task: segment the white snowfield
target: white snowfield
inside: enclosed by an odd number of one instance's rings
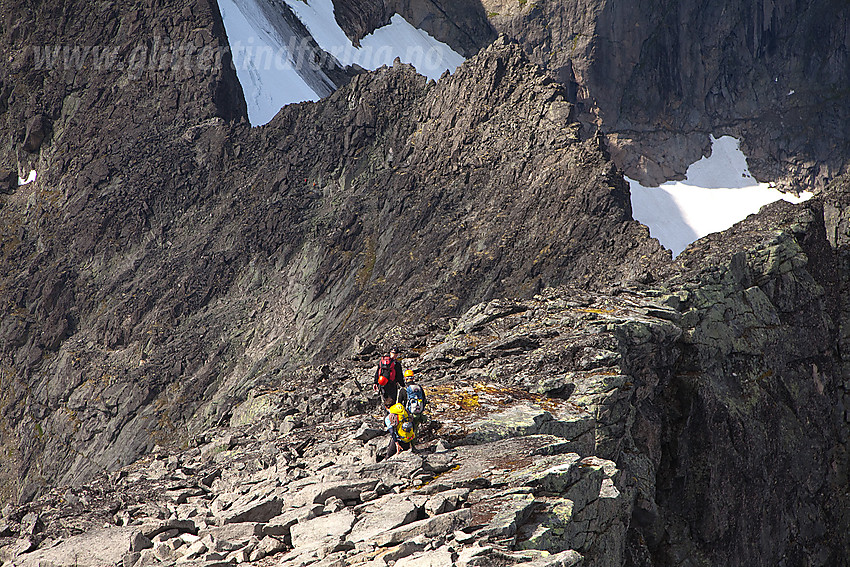
[[[266,124],[285,104],[317,100],[333,92],[333,84],[315,64],[303,40],[280,10],[281,0],[220,0],[219,5],[231,47],[235,67],[246,98],[249,120],[254,125]],[[463,57],[425,32],[414,27],[396,13],[390,23],[362,39],[359,48],[354,46],[336,22],[332,0],[284,0],[321,48],[333,56],[342,66],[355,64],[370,70],[393,63],[396,58],[415,67],[418,72],[436,80],[447,70],[452,72],[464,61]]]
[[[254,125],[261,125],[270,121],[283,105],[293,103],[319,100],[320,96],[307,83],[296,70],[293,59],[287,48],[286,39],[275,33],[273,27],[253,0],[241,2],[239,6],[232,0],[219,0],[220,9],[230,44],[235,67],[246,101],[249,121]]]
[[[383,65],[392,65],[397,56],[402,62],[412,64],[419,73],[436,80],[448,69],[451,73],[465,60],[462,56],[427,33],[414,27],[398,14],[393,15],[389,25],[379,28],[361,40],[359,48],[355,47],[336,22],[332,0],[285,0],[320,46],[335,57],[343,65],[356,64],[372,71]]]
[[[678,256],[689,244],[711,233],[727,229],[751,214],[757,213],[762,206],[782,199],[796,204],[811,198],[812,194],[806,191],[799,196],[783,193],[773,188],[767,183],[759,183],[751,175],[737,139],[726,135],[716,140],[712,135],[712,151],[710,157],[704,157],[689,167],[684,181],[669,181],[658,187],[644,187],[638,182],[626,177],[631,189],[631,199],[634,218],[649,227],[651,236],[658,239],[663,246],[671,250],[674,257]]]

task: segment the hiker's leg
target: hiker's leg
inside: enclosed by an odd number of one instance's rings
[[[389,443],[386,450],[386,459],[390,458],[396,454],[396,448],[397,450],[396,444],[391,435],[390,438]]]
[[[390,400],[390,406],[398,402],[398,388],[396,382],[389,382],[386,386],[386,391],[385,395],[388,400]]]

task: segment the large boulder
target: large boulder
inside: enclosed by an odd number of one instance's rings
[[[326,541],[346,536],[352,529],[357,517],[351,509],[345,508],[339,512],[300,522],[290,528],[292,545],[297,548],[314,546]]]
[[[72,537],[50,548],[34,551],[21,555],[14,559],[13,563],[21,567],[37,567],[43,565],[77,565],[81,567],[100,567],[104,565],[112,565],[122,562],[124,555],[130,551],[133,538],[140,534],[139,529],[131,527],[114,527],[94,530]]]

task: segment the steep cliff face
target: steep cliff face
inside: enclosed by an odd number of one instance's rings
[[[367,305],[376,310],[387,304],[394,313],[371,315],[379,324],[386,320],[404,323],[445,315],[470,306],[475,300],[510,293],[526,294],[553,282],[580,281],[599,288],[624,279],[647,278],[667,257],[632,220],[627,190],[596,139],[580,142],[571,109],[560,86],[528,64],[518,47],[498,42],[450,78],[430,86],[403,67],[357,79],[322,105],[285,109],[252,145],[257,163],[268,163],[250,181],[265,186],[282,183],[278,156],[264,151],[272,146],[290,155],[285,182],[297,190],[305,190],[318,223],[314,244],[323,264],[301,271],[301,279],[314,287],[312,309],[322,309],[321,326],[345,338],[345,326],[328,325],[327,320],[342,316],[338,306]],[[325,155],[293,154],[305,137]],[[626,259],[617,265],[601,260],[605,257]],[[420,262],[431,267],[426,273],[416,269]]]
[[[646,414],[659,417],[663,425],[653,450],[657,461],[656,494],[659,516],[636,523],[661,564],[671,564],[682,553],[704,558],[711,564],[749,565],[806,564],[839,564],[846,555],[847,500],[845,495],[848,422],[843,408],[847,353],[842,345],[847,316],[840,313],[847,291],[836,252],[827,242],[822,202],[797,207],[778,202],[725,233],[702,240],[679,259],[687,271],[667,281],[676,292],[667,301],[682,313],[681,355],[659,398]],[[658,517],[664,517],[665,531],[659,531]]]
[[[55,414],[56,404],[83,383],[139,383],[96,400],[88,398],[63,410],[68,433],[92,439],[77,409],[96,402],[100,409],[89,415],[102,429],[105,416],[116,415],[115,400],[123,400],[127,407],[120,410],[124,420],[149,396],[150,381],[125,368],[119,373],[90,371],[93,358],[102,360],[124,339],[121,334],[139,321],[127,312],[115,313],[116,303],[150,308],[146,287],[124,296],[118,289],[139,267],[139,253],[161,235],[164,211],[203,199],[206,173],[189,184],[187,177],[195,168],[191,151],[162,154],[169,140],[198,125],[241,119],[246,113],[239,86],[229,65],[225,37],[216,5],[209,3],[151,3],[117,7],[103,4],[10,3],[4,6],[3,55],[8,71],[3,77],[0,121],[4,130],[0,166],[11,171],[0,211],[3,248],[0,264],[3,300],[2,331],[2,443],[7,453],[2,472],[3,500],[16,497],[22,478],[53,478],[81,455],[80,447],[70,442],[59,454],[43,459],[41,447],[71,441],[62,434],[52,441],[39,424]],[[25,177],[31,168],[37,171],[37,182],[15,189],[17,173]],[[89,336],[75,347],[65,341],[80,331]],[[92,319],[113,311],[110,323],[94,324]],[[57,372],[64,376],[58,383],[47,378]],[[146,277],[157,280],[160,275],[151,271]],[[139,446],[125,436],[128,447]]]
[[[707,134],[729,134],[741,137],[753,172],[759,177],[777,181],[798,179],[820,187],[841,172],[848,158],[846,85],[850,70],[846,40],[848,13],[847,6],[826,1],[802,5],[796,2],[728,2],[707,6],[698,2],[680,1],[659,5],[597,1],[573,3],[484,0],[493,28],[523,43],[534,61],[551,69],[567,84],[573,84],[587,121],[597,123],[608,135],[615,161],[631,176],[647,183],[679,175],[708,149]]]
[[[107,152],[100,139],[120,138],[114,133],[123,129],[123,145],[110,153],[116,156],[142,151],[139,138],[154,129],[181,124],[191,124],[216,116],[230,120],[245,115],[239,87],[230,66],[226,40],[216,4],[200,1],[191,3],[139,4],[127,7],[81,4],[11,3],[4,6],[3,48],[6,70],[0,86],[2,122],[4,133],[2,167],[20,170],[40,166],[40,175],[68,175],[66,164],[76,153],[106,160]],[[120,165],[106,161],[104,176]],[[96,125],[88,118],[97,114]]]

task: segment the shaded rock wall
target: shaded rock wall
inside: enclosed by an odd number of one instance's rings
[[[393,14],[398,13],[415,27],[425,31],[466,57],[472,56],[495,39],[496,35],[487,19],[485,11],[481,4],[475,0],[445,1],[441,0],[335,0],[334,5],[336,20],[349,38],[357,42],[379,27],[388,24]]]
[[[564,84],[572,84],[586,120],[602,128],[608,136],[616,163],[629,175],[645,182],[657,182],[684,172],[688,164],[700,158],[708,148],[708,133],[740,136],[752,170],[760,178],[779,181],[801,180],[821,187],[842,171],[848,157],[846,87],[850,69],[846,46],[847,6],[825,1],[804,5],[794,2],[730,2],[706,6],[698,2],[677,1],[663,5],[607,2],[514,2],[510,0],[486,0],[482,2],[495,29],[523,43],[532,60],[550,69]]]
[[[835,250],[827,243],[822,203],[814,202],[797,208],[779,201],[725,233],[703,239],[678,259],[687,271],[669,281],[677,291],[666,300],[682,313],[681,355],[652,412],[663,424],[657,461],[656,501],[666,526],[663,534],[655,520],[643,523],[645,538],[660,564],[668,564],[683,553],[703,558],[712,564],[765,565],[810,563],[825,565],[841,562],[849,545],[845,534],[847,502],[845,494],[848,423],[844,410],[846,352],[842,349],[841,276]]]
[[[821,188],[842,172],[850,151],[847,138],[847,83],[850,72],[846,40],[849,13],[843,4],[825,1],[801,5],[793,1],[728,3],[705,6],[698,2],[678,1],[662,5],[590,1],[571,3],[549,1],[486,0],[452,3],[451,8],[436,2],[339,2],[338,19],[350,37],[361,37],[398,12],[467,56],[502,33],[521,43],[534,62],[540,64],[568,88],[568,100],[578,103],[582,122],[605,132],[615,161],[628,175],[648,184],[681,177],[689,165],[710,151],[709,134],[738,136],[756,177],[793,186],[796,180]]]
[[[86,3],[21,3],[4,5],[3,60],[9,63],[3,78],[0,120],[4,131],[0,164],[14,172],[38,171],[38,181],[4,196],[0,211],[3,248],[0,263],[3,299],[2,332],[2,444],[9,452],[1,474],[3,500],[38,487],[19,484],[24,477],[49,479],[90,452],[112,459],[104,443],[85,449],[69,441],[72,435],[88,440],[111,419],[119,416],[109,435],[134,452],[140,448],[131,428],[122,429],[140,406],[154,398],[163,382],[138,367],[143,344],[120,371],[96,365],[127,338],[127,334],[151,305],[148,285],[117,291],[134,273],[147,282],[161,278],[149,265],[140,270],[140,251],[161,243],[163,219],[175,209],[204,199],[207,176],[201,175],[190,183],[187,178],[194,165],[191,150],[164,154],[163,145],[195,126],[244,118],[245,106],[236,77],[229,67],[223,28],[216,5],[201,1],[193,3],[149,3],[123,7]],[[58,453],[43,461],[40,453],[47,443],[60,448]],[[73,392],[82,385],[99,384],[96,394]],[[65,339],[82,331],[88,336],[72,347]],[[42,427],[51,417],[64,424],[58,429]],[[43,136],[37,145],[31,135],[37,123]],[[189,349],[196,353],[202,348],[195,342]],[[91,404],[98,409],[80,411]]]

